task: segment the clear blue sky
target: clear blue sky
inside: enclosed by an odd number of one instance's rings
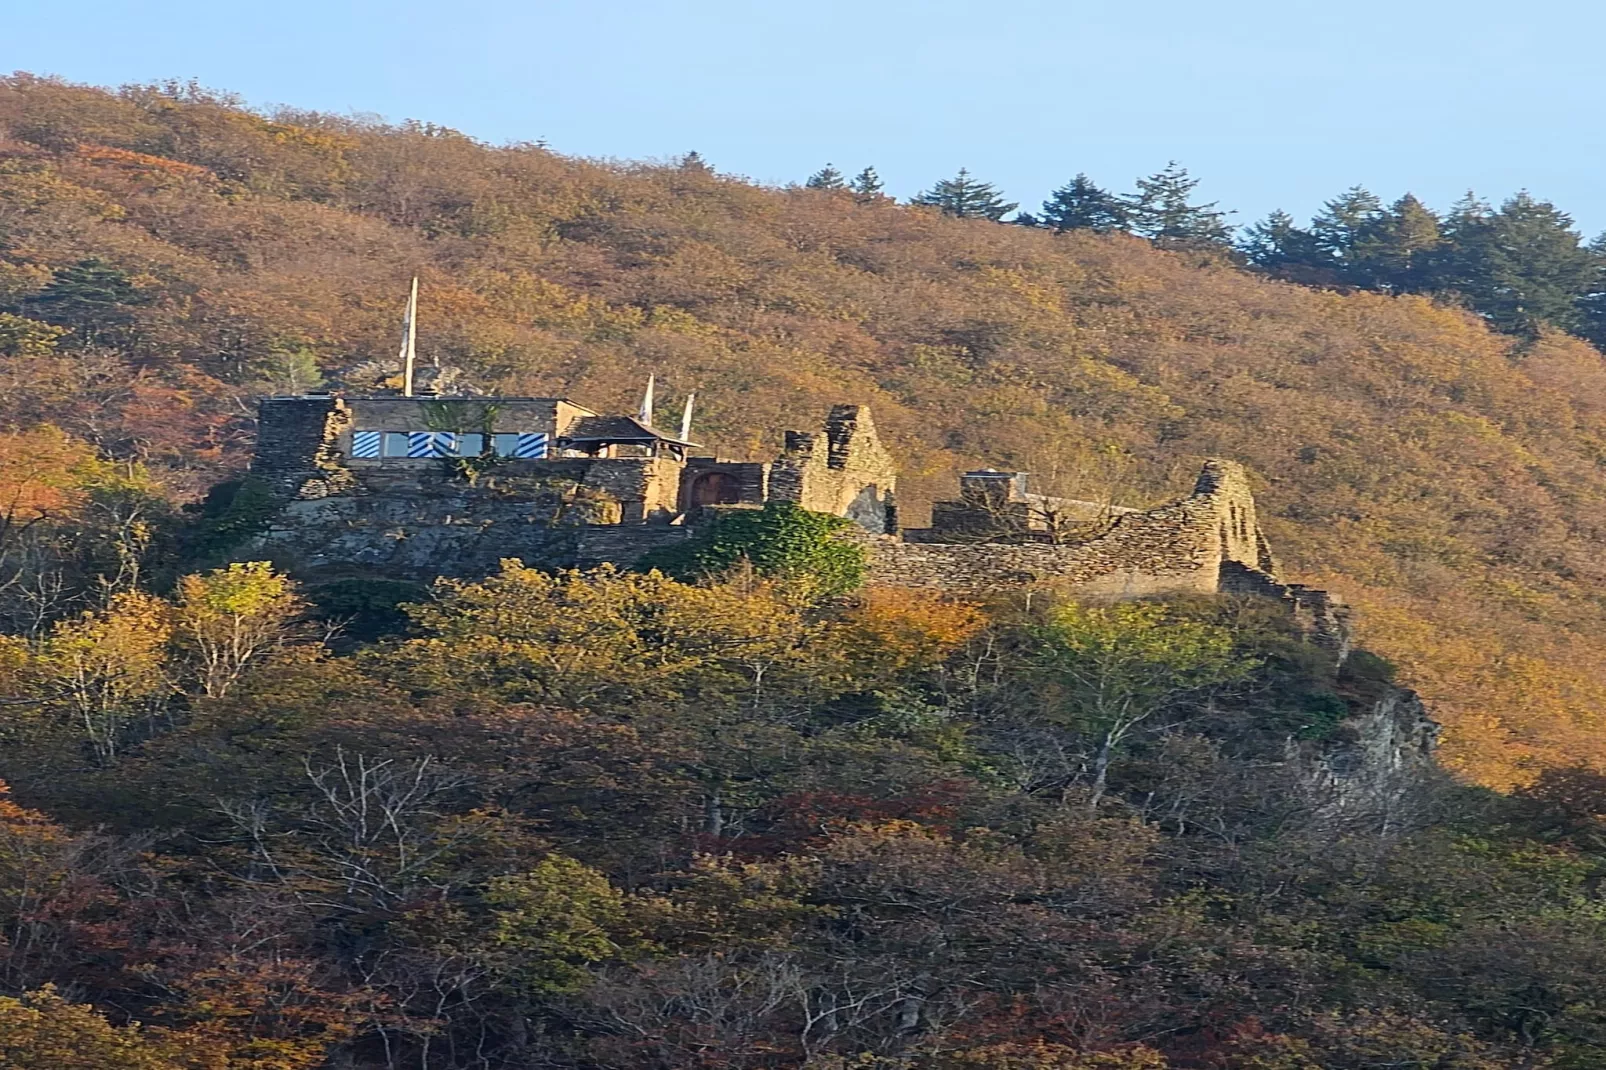
[[[1359,182],[1390,199],[1407,190],[1442,208],[1470,187],[1495,200],[1524,187],[1570,211],[1590,235],[1606,227],[1605,4],[1589,0],[1359,0],[1321,4],[1290,0],[1148,1],[815,0],[799,4],[705,0],[501,0],[231,3],[202,0],[2,0],[0,66],[106,85],[181,77],[239,93],[249,102],[435,121],[490,142],[543,139],[562,153],[660,159],[696,149],[719,169],[771,183],[799,181],[828,160],[850,173],[872,163],[900,197],[966,166],[1030,209],[1078,170],[1119,191],[1176,157],[1243,223],[1281,205],[1303,218],[1340,189]]]

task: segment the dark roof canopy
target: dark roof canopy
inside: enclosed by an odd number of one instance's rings
[[[662,433],[630,416],[616,415],[612,416],[591,416],[581,417],[574,421],[567,432],[560,436],[562,441],[573,444],[590,443],[645,444],[662,443],[692,448],[698,444],[684,441]]]

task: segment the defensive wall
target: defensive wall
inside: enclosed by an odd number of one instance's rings
[[[975,472],[965,475],[959,501],[938,503],[932,529],[906,531],[903,538],[865,537],[872,575],[888,585],[942,590],[980,598],[1002,589],[1045,586],[1085,599],[1121,599],[1191,594],[1251,594],[1282,601],[1304,630],[1317,642],[1343,650],[1348,643],[1347,608],[1329,593],[1286,582],[1260,526],[1246,471],[1236,462],[1216,459],[1206,461],[1189,496],[1150,510],[1132,510],[1029,494],[1020,473]],[[1068,516],[1084,525],[1085,537],[1061,543],[1065,530],[1053,530],[1052,518]]]

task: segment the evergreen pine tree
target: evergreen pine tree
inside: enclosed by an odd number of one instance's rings
[[[1293,217],[1285,211],[1275,210],[1266,219],[1247,228],[1238,247],[1251,264],[1273,274],[1298,281],[1316,281],[1319,272],[1327,263],[1327,257],[1310,231],[1297,226]]]
[[[1195,205],[1188,202],[1200,181],[1190,177],[1184,167],[1172,160],[1164,170],[1137,182],[1138,190],[1125,198],[1129,229],[1134,233],[1163,245],[1182,246],[1222,246],[1229,241],[1231,229],[1225,221],[1227,213],[1216,208],[1217,202]]]
[[[1496,213],[1469,194],[1446,219],[1445,240],[1437,259],[1436,283],[1463,294],[1471,306],[1499,329],[1532,337],[1543,324],[1579,332],[1587,328],[1584,310],[1598,285],[1599,265],[1591,250],[1585,247],[1569,216],[1548,202],[1538,201],[1524,191],[1507,200]]]
[[[1381,199],[1357,184],[1325,204],[1322,211],[1313,218],[1310,230],[1316,245],[1339,281],[1358,286],[1369,286],[1372,282],[1363,266],[1371,257],[1376,228],[1384,215]]]
[[[1427,270],[1433,290],[1459,291],[1473,273],[1469,252],[1481,243],[1481,234],[1488,226],[1494,209],[1470,190],[1455,202],[1441,224],[1441,242],[1429,259]]]
[[[682,170],[706,173],[712,173],[712,168],[702,156],[696,150],[687,152],[679,161],[678,165]]]
[[[883,184],[877,173],[873,167],[867,166],[855,177],[849,187],[859,201],[864,202],[876,199],[882,195]]]
[[[940,181],[931,189],[916,196],[912,203],[940,208],[946,214],[959,218],[983,218],[996,221],[1017,207],[1017,203],[1005,202],[994,185],[974,179],[965,168],[961,168],[955,178]]]
[[[1367,261],[1364,266],[1373,286],[1395,293],[1428,291],[1433,285],[1431,269],[1435,252],[1442,243],[1439,217],[1408,192],[1394,203],[1369,229],[1369,239],[1366,243]]]
[[[1119,229],[1125,225],[1127,213],[1125,205],[1116,197],[1096,185],[1084,174],[1080,173],[1066,185],[1054,191],[1043,207],[1042,222],[1058,232],[1076,229],[1087,229],[1102,232]]]
[[[1578,331],[1599,349],[1606,351],[1606,233],[1601,233],[1588,248],[1594,267],[1593,283],[1587,292],[1581,294],[1577,303]]]
[[[846,188],[844,177],[832,164],[828,163],[821,169],[810,176],[805,183],[805,188],[821,190],[841,190]]]
[[[132,323],[131,307],[145,303],[145,295],[135,286],[127,273],[97,258],[90,258],[56,271],[49,285],[25,302],[25,309],[43,321],[73,329],[72,341],[81,344],[91,343],[111,330]]]

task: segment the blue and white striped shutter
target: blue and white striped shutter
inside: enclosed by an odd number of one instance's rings
[[[435,443],[434,432],[408,432],[408,441],[407,458],[425,458],[434,456]]]
[[[514,456],[518,458],[546,458],[548,451],[548,436],[544,433],[519,433]]]
[[[381,447],[382,433],[378,431],[354,431],[352,442],[352,457],[357,458],[379,458],[381,454]]]
[[[453,432],[436,432],[434,436],[434,456],[441,457],[452,457],[457,455],[458,435]]]

